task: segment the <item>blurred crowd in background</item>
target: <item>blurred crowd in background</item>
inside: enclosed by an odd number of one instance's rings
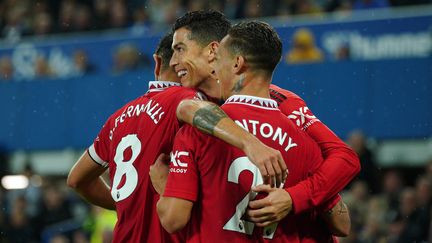
[[[347,142],[359,156],[361,164],[361,171],[341,195],[349,208],[351,219],[351,233],[347,238],[343,238],[340,242],[379,243],[385,243],[432,242],[432,159],[428,162],[424,168],[418,168],[413,170],[396,168],[380,168],[377,164],[373,149],[368,144],[366,136],[360,131],[353,131],[350,135]]]
[[[432,3],[432,0],[282,0],[213,0],[209,1],[191,0],[134,0],[130,1],[120,0],[95,0],[91,1],[77,0],[0,0],[0,39],[4,43],[17,44],[27,37],[42,40],[52,34],[82,33],[88,31],[92,32],[110,29],[128,30],[141,35],[148,33],[159,33],[167,30],[176,18],[188,11],[211,8],[224,12],[229,19],[256,18],[282,16],[286,17],[305,14],[318,16],[328,12],[341,11],[346,15],[357,10],[395,7],[400,6]],[[26,60],[33,66],[23,75],[16,75],[19,61],[13,59],[12,55],[0,55],[0,80],[20,80],[70,78],[101,71],[97,64],[90,58],[86,50],[78,48],[64,58],[62,53],[58,53],[58,57],[48,57],[49,53],[39,53],[30,61]],[[316,43],[314,33],[307,28],[301,28],[292,35],[291,39],[284,43],[290,50],[284,54],[283,60],[290,64],[315,63],[325,61],[326,55]],[[151,53],[144,53],[136,43],[122,43],[112,50],[111,58],[112,62],[110,72],[114,74],[152,67],[152,60]],[[350,49],[348,45],[342,45],[329,57],[333,61],[350,60]]]
[[[173,23],[175,19],[188,11],[209,8],[220,10],[230,19],[253,18],[275,16],[287,16],[305,14],[319,14],[324,12],[341,11],[347,11],[408,5],[425,4],[432,2],[428,0],[270,0],[266,1],[256,0],[212,0],[208,1],[192,0],[95,0],[89,1],[77,0],[3,0],[0,3],[0,23],[1,37],[7,40],[16,41],[26,35],[42,36],[54,33],[67,33],[129,27],[141,31],[149,28],[158,29],[165,28]]]
[[[101,68],[90,59],[86,50],[78,48],[72,52],[68,59],[70,63],[71,67],[69,72],[63,72],[57,69],[63,69],[65,66],[59,67],[59,63],[50,61],[47,55],[39,54],[35,59],[33,63],[33,74],[30,79],[48,79],[78,77],[87,74],[91,74],[97,72],[101,72]],[[284,54],[283,61],[289,64],[303,64],[324,62],[326,56],[321,49],[316,45],[314,34],[307,28],[301,28],[294,32],[289,44],[289,48],[288,52]],[[111,74],[117,74],[140,69],[153,67],[153,62],[150,55],[143,52],[136,44],[125,42],[118,45],[112,53],[112,61]],[[14,65],[12,55],[4,55],[0,57],[0,81],[6,81],[16,79],[16,68]],[[344,44],[335,54],[334,60],[349,60],[350,56],[349,47]]]
[[[33,62],[33,73],[30,78],[26,78],[27,80],[34,79],[52,79],[78,77],[97,72],[101,72],[97,64],[93,63],[88,56],[87,51],[79,48],[74,50],[70,56],[66,57],[70,64],[69,71],[66,72],[62,71],[63,67],[59,67],[63,64],[50,61],[46,55],[38,55]],[[145,55],[135,44],[125,42],[116,47],[112,54],[112,61],[111,74],[119,74],[124,72],[153,67],[153,62],[148,55]],[[0,56],[0,81],[16,80],[16,68],[10,55]]]
[[[76,77],[101,71],[97,64],[93,63],[89,58],[86,50],[77,48],[68,58],[72,67],[70,72],[65,73],[58,70],[58,62],[50,63],[47,56],[41,54],[36,57],[33,63],[34,75],[30,79],[48,79]],[[284,54],[283,61],[289,64],[303,64],[324,62],[326,56],[321,49],[317,46],[314,34],[307,28],[301,28],[294,32],[289,44],[289,48],[288,52]],[[118,74],[127,71],[132,71],[144,68],[153,68],[153,62],[150,55],[143,53],[137,45],[133,43],[124,42],[116,47],[112,54],[112,64],[111,73]],[[0,57],[0,80],[6,81],[16,79],[15,69],[11,55],[4,55]],[[339,48],[335,54],[334,60],[350,60],[350,51],[348,46],[344,45]]]
[[[349,207],[352,221],[351,233],[348,238],[340,238],[341,242],[348,243],[368,243],[372,242],[386,243],[431,242],[432,238],[431,210],[432,200],[432,160],[423,168],[417,168],[411,171],[394,168],[380,168],[375,161],[374,150],[370,146],[364,134],[360,131],[353,131],[350,135],[347,142],[358,154],[361,160],[362,170],[356,178],[341,194],[344,200]],[[42,177],[34,173],[31,166],[26,166],[22,173],[29,178],[30,184],[25,190],[0,190],[0,218],[0,242],[20,242],[24,243],[39,242],[62,243],[72,242],[76,243],[91,242],[111,242],[112,230],[116,221],[115,212],[88,205],[65,186],[65,176]]]

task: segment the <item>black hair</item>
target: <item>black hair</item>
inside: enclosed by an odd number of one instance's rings
[[[253,68],[264,70],[271,73],[280,61],[282,53],[282,43],[280,38],[276,31],[268,23],[257,21],[248,21],[246,22],[242,22],[235,25],[230,29],[228,34],[229,36],[227,43],[227,47],[230,52],[234,54],[239,54],[243,56],[248,64]]]
[[[171,58],[173,54],[173,51],[171,47],[173,38],[173,34],[171,31],[164,36],[160,40],[156,50],[155,54],[161,57],[162,62],[161,65],[161,69],[164,70],[168,68],[169,68],[169,63]]]
[[[227,18],[221,13],[217,11],[213,10],[201,10],[189,12],[177,19],[172,29],[173,32],[183,27],[191,31],[190,39],[198,42],[201,46],[205,46],[214,41],[221,41],[227,34],[231,26],[231,25]]]

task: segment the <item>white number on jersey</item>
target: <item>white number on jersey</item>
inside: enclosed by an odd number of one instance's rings
[[[116,202],[123,200],[132,194],[136,187],[138,182],[138,174],[136,169],[133,164],[137,158],[141,151],[141,143],[136,134],[129,134],[121,139],[120,143],[118,144],[114,158],[114,162],[116,163],[116,169],[111,190],[111,194],[113,198]],[[131,146],[132,155],[130,159],[124,162],[124,151]],[[123,176],[125,176],[125,183],[118,189],[120,183]]]
[[[254,227],[254,223],[242,219],[248,205],[249,201],[254,199],[256,197],[257,193],[251,191],[237,204],[235,213],[230,219],[224,226],[223,229],[226,230],[234,231],[250,235],[253,233]],[[258,168],[246,157],[240,157],[235,159],[230,166],[228,173],[228,181],[238,184],[239,177],[241,173],[246,170],[250,171],[253,175],[252,186],[263,184],[262,176]],[[268,239],[272,239],[277,228],[277,224],[275,223],[264,228],[264,233],[263,237]]]

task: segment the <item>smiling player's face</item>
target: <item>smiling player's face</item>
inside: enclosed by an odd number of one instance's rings
[[[173,38],[172,48],[174,52],[170,62],[170,66],[173,67],[181,82],[184,87],[198,88],[201,84],[207,80],[210,75],[211,71],[208,61],[208,55],[205,47],[201,47],[197,41],[191,39],[191,31],[183,27],[175,31]]]

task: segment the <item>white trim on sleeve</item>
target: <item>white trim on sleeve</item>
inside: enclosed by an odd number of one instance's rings
[[[97,163],[102,166],[106,168],[109,164],[100,158],[98,154],[97,154],[93,143],[88,149],[89,154],[92,159]]]

